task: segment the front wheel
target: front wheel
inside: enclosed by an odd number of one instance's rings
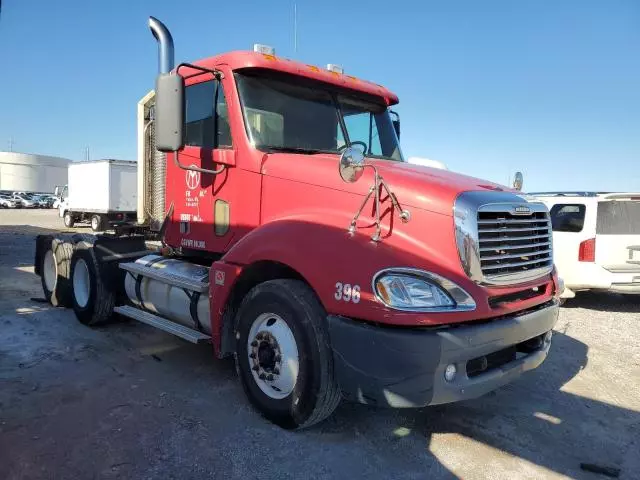
[[[75,225],[75,220],[71,212],[66,211],[68,212],[65,212],[63,218],[64,224],[67,228],[71,228]]]
[[[284,279],[265,282],[253,288],[245,298],[238,312],[236,342],[236,366],[245,391],[251,402],[266,418],[283,427],[291,429],[308,427],[330,416],[340,402],[341,394],[333,373],[333,359],[326,324],[326,312],[311,289],[304,283],[297,280]]]

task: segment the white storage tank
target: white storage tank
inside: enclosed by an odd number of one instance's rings
[[[70,160],[63,158],[50,156],[12,152],[0,152],[0,190],[32,192],[53,192],[56,185],[66,185],[68,176],[67,171]]]

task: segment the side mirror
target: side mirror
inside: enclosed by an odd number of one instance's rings
[[[364,154],[360,149],[350,146],[345,149],[340,158],[339,165],[339,173],[343,181],[347,183],[355,183],[362,175],[365,164],[365,158]]]
[[[58,186],[56,186],[54,190],[54,194],[55,196],[59,196],[60,191],[60,187]]]
[[[185,90],[184,79],[180,75],[174,74],[159,74],[156,81],[155,102],[155,135],[156,149],[162,152],[174,152],[180,150],[184,145],[185,105]]]
[[[396,111],[391,110],[388,112],[392,115],[392,119],[391,119],[393,127],[396,133],[397,138],[400,139],[400,120],[399,115]]]

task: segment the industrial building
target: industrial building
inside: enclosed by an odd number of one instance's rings
[[[0,190],[32,192],[53,192],[56,185],[63,185],[67,183],[67,168],[71,160],[63,158],[50,156],[12,152],[0,152]]]

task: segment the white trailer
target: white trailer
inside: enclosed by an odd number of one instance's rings
[[[62,200],[58,207],[60,217],[64,219],[65,226],[72,227],[76,222],[90,221],[93,231],[102,231],[113,225],[126,223],[135,220],[137,205],[137,169],[136,162],[131,161],[105,159],[101,160],[71,163],[68,168],[68,183],[62,191]]]

